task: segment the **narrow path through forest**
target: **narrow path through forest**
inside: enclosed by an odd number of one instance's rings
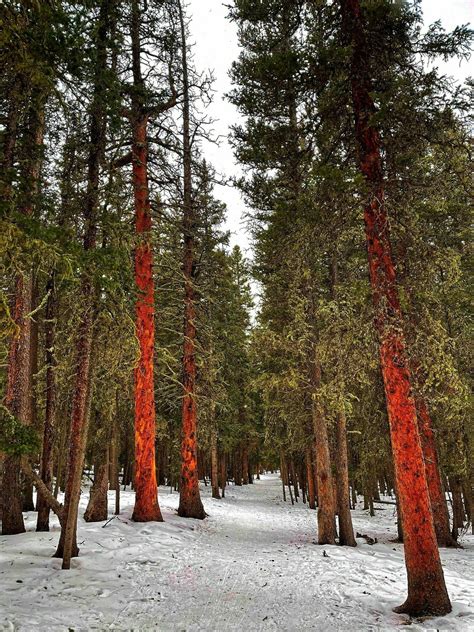
[[[159,497],[166,523],[135,524],[130,521],[134,494],[123,492],[123,513],[108,524],[80,524],[81,555],[70,571],[60,571],[60,560],[51,559],[58,533],[34,533],[0,538],[2,555],[0,574],[0,607],[4,617],[3,630],[148,630],[181,631],[292,630],[351,631],[400,629],[408,619],[390,612],[405,596],[405,577],[402,546],[389,541],[397,534],[393,506],[382,505],[373,519],[360,509],[353,512],[356,531],[379,538],[372,547],[359,538],[357,549],[316,545],[316,513],[300,503],[294,506],[283,502],[279,475],[273,474],[242,488],[229,486],[225,500],[211,500],[209,487],[203,489],[203,498],[209,517],[203,522],[179,518],[176,514],[178,495],[162,488]],[[465,536],[463,550],[442,552],[446,576],[454,608],[453,613],[444,619],[412,623],[410,630],[474,630],[474,538]],[[30,529],[34,528],[34,514],[30,514],[27,522]],[[88,500],[85,493],[81,506]]]

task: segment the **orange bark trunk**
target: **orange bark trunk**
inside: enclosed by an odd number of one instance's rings
[[[184,394],[182,404],[182,433],[181,456],[180,500],[178,512],[179,516],[203,519],[206,515],[200,497],[198,475],[197,444],[197,411],[195,393],[196,369],[195,347],[196,339],[194,293],[192,274],[193,263],[192,242],[191,237],[191,244],[186,246],[184,265],[185,281],[184,347],[183,352],[183,384]],[[189,238],[185,238],[185,243],[189,242]]]
[[[138,294],[136,302],[136,331],[140,349],[140,357],[135,372],[135,503],[132,519],[138,522],[163,521],[158,503],[155,458],[155,412],[154,389],[154,290],[152,252],[150,240],[151,226],[151,217],[148,188],[147,167],[147,115],[139,113],[133,121],[133,133],[132,160],[136,231],[139,241],[135,251],[135,278]]]
[[[375,111],[366,56],[366,45],[359,0],[341,0],[344,32],[353,49],[350,72],[356,139],[359,151],[359,167],[371,189],[364,211],[370,278],[374,302],[376,326],[379,334],[381,367],[384,383],[390,429],[396,479],[403,527],[408,586],[408,600],[396,610],[415,616],[430,614],[443,615],[451,610],[438,551],[420,438],[404,336],[402,330],[402,316],[396,284],[396,276],[389,237],[388,218],[384,200],[384,190],[379,132],[372,122]]]
[[[179,516],[203,519],[206,515],[200,497],[198,475],[197,440],[197,410],[195,393],[196,371],[196,318],[194,281],[195,277],[194,240],[195,220],[192,199],[192,179],[190,121],[190,103],[187,58],[186,29],[181,1],[178,5],[180,22],[183,76],[183,219],[184,247],[183,267],[184,279],[184,323],[183,376],[182,427],[180,497],[178,512]]]

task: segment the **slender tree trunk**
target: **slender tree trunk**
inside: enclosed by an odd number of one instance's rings
[[[471,525],[471,528],[474,527],[473,522],[474,518],[473,513],[474,506],[473,501],[473,494],[469,479],[470,478],[466,477],[462,484],[464,503],[467,518]]]
[[[89,501],[83,518],[87,522],[97,522],[107,520],[108,514],[108,497],[109,467],[109,451],[107,448],[98,454],[94,466],[94,480],[90,492]]]
[[[114,515],[120,515],[120,480],[119,476],[120,470],[120,464],[119,460],[120,452],[120,434],[117,422],[117,418],[115,418],[113,422],[113,428],[112,437],[110,445],[110,455],[111,455],[109,467],[109,478],[111,482],[110,489],[114,489],[115,493],[115,502]],[[116,407],[116,412],[118,409],[118,404]]]
[[[280,453],[280,474],[282,483],[282,487],[283,499],[285,503],[286,501],[286,491],[285,487],[286,483],[286,475],[285,456],[283,450],[281,450]]]
[[[36,385],[38,369],[38,324],[39,312],[31,320],[30,328],[29,377],[28,391],[29,397],[28,424],[37,430],[37,404]],[[33,190],[30,189],[30,193],[31,215],[34,215],[35,202],[34,197],[38,191],[38,185],[40,174],[40,150],[42,149],[43,135],[43,125],[40,123],[40,134],[36,133],[32,143],[35,148],[34,164],[27,174],[28,182],[32,182]],[[22,505],[23,511],[35,511],[35,505],[33,497],[33,482],[28,478],[21,474],[22,486]],[[35,311],[38,306],[38,277],[33,266],[31,273],[31,312]],[[44,117],[40,115],[41,122]],[[39,118],[35,114],[35,120]]]
[[[151,212],[148,185],[147,146],[147,129],[148,115],[142,102],[144,87],[141,71],[140,54],[140,13],[138,0],[133,0],[132,5],[132,27],[131,31],[133,64],[134,92],[132,110],[132,156],[135,215],[135,226],[139,242],[135,250],[135,278],[138,294],[136,302],[136,328],[140,349],[140,357],[135,372],[135,502],[132,520],[139,522],[162,521],[162,516],[159,508],[156,475],[155,442],[154,357],[154,288],[151,237]]]
[[[119,441],[117,436],[116,419],[111,422],[113,426],[110,440],[109,455],[109,472],[108,477],[109,485],[109,489],[116,491],[119,486],[120,488],[119,477],[119,449],[118,445]]]
[[[315,398],[312,403],[313,425],[315,441],[317,485],[318,491],[318,544],[335,544],[336,533],[335,532],[335,507],[333,489],[333,479],[331,470],[329,442],[326,419],[317,398],[317,392],[320,382],[320,367],[316,360],[313,363],[313,382]]]
[[[82,474],[83,470],[92,399],[93,381],[90,374],[90,369],[93,365],[92,348],[92,342],[94,334],[92,323],[94,319],[93,314],[89,317],[91,321],[90,332],[90,338],[85,340],[89,348],[88,355],[86,356],[87,348],[85,344],[76,349],[78,354],[73,406],[67,444],[68,461],[64,487],[64,518],[61,524],[61,532],[57,548],[54,556],[63,558],[62,568],[67,571],[71,565],[71,558],[79,556],[79,548],[77,544],[77,519],[79,512],[79,503],[81,495]],[[84,332],[89,324],[83,319],[81,323],[81,329],[78,333],[78,341],[84,343]],[[91,303],[90,311],[93,312],[92,301],[89,296]],[[83,380],[85,375],[89,376],[87,380]],[[85,361],[85,355],[87,358],[87,368]]]
[[[288,466],[286,462],[285,464],[285,468],[287,483],[287,485],[290,497],[291,504],[294,505],[295,501],[293,494],[289,473]]]
[[[414,616],[430,614],[442,615],[451,611],[451,605],[447,591],[437,545],[415,408],[408,360],[402,328],[403,322],[396,283],[396,275],[389,237],[389,224],[384,198],[380,136],[373,122],[375,107],[371,94],[369,71],[370,65],[366,57],[367,50],[359,0],[341,0],[343,27],[347,41],[353,46],[350,73],[356,137],[359,154],[359,167],[372,191],[364,210],[370,278],[379,337],[381,366],[385,389],[398,493],[403,524],[405,555],[408,580],[408,596],[406,602],[396,610]]]
[[[356,509],[357,503],[357,495],[355,485],[355,481],[352,481],[351,486],[351,495],[352,505],[352,509]]]
[[[455,540],[458,539],[459,531],[463,529],[464,523],[466,517],[463,504],[462,495],[462,485],[460,476],[455,475],[449,477],[449,486],[451,491],[453,515],[453,522],[452,535]]]
[[[249,466],[248,449],[246,441],[243,445],[241,453],[242,461],[242,474],[243,484],[245,485],[249,484]]]
[[[346,423],[345,416],[343,412],[338,412],[336,420],[336,477],[337,507],[339,527],[339,545],[356,546],[350,509],[349,486],[348,463]]]
[[[88,423],[88,403],[92,390],[90,377],[91,355],[93,339],[94,309],[95,288],[90,271],[84,270],[81,277],[80,298],[82,310],[76,341],[76,369],[69,436],[68,461],[68,469],[65,491],[65,525],[62,531],[55,557],[63,557],[62,569],[70,569],[71,558],[79,555],[76,539],[77,519],[80,497],[83,465]],[[87,192],[85,210],[84,252],[95,249],[97,232],[97,216],[99,199],[100,167],[105,152],[106,122],[105,102],[106,86],[104,74],[107,63],[107,38],[110,15],[110,0],[103,0],[101,4],[97,34],[97,66],[95,71],[94,88],[90,117],[90,146],[88,160]]]
[[[221,494],[222,498],[225,498],[225,490],[227,482],[227,461],[225,452],[222,451],[220,461],[220,480]]]
[[[199,491],[197,452],[197,409],[195,392],[196,372],[196,320],[194,280],[195,274],[194,245],[195,218],[192,197],[192,178],[190,124],[190,103],[185,26],[181,2],[178,2],[181,34],[183,94],[183,220],[184,246],[183,270],[184,278],[184,340],[182,364],[183,368],[182,430],[180,496],[178,514],[183,517],[202,519],[206,516]]]
[[[48,280],[47,287],[48,297],[46,305],[45,322],[46,387],[46,402],[40,475],[46,486],[51,490],[52,481],[53,450],[56,409],[56,363],[55,352],[56,306],[55,272],[53,271]],[[49,505],[38,495],[37,507],[38,511],[36,531],[49,531]]]
[[[48,296],[46,304],[44,325],[45,329],[45,335],[44,339],[46,368],[45,419],[43,430],[43,438],[40,471],[40,475],[46,486],[50,491],[52,488],[56,417],[57,395],[56,370],[57,364],[55,349],[58,312],[58,299],[56,291],[56,271],[53,267],[47,282],[46,289]],[[65,211],[68,201],[67,192],[71,182],[71,175],[75,160],[75,147],[70,148],[70,143],[66,140],[63,154],[64,166],[61,176],[61,209],[58,224],[61,228],[65,221]],[[63,478],[64,456],[66,432],[63,424],[61,428],[57,450],[58,456],[57,461],[54,497],[57,498],[59,488]],[[50,506],[39,493],[37,504],[38,511],[36,531],[49,531],[49,518]]]
[[[350,509],[349,468],[347,442],[346,419],[344,411],[340,410],[337,414],[336,419],[335,473],[336,483],[336,499],[339,527],[339,544],[354,547],[357,545],[355,540]],[[331,296],[334,301],[337,301],[338,291],[338,264],[336,254],[334,253],[331,260],[330,277],[330,284]],[[340,379],[341,396],[343,393],[343,380]]]
[[[237,486],[242,486],[242,480],[243,476],[242,469],[242,448],[239,446],[234,452],[234,484]]]
[[[219,485],[218,458],[217,431],[213,429],[211,436],[211,475],[212,497],[218,499],[221,497],[219,491]]]
[[[299,494],[298,481],[297,477],[293,459],[290,459],[289,462],[288,470],[290,474],[291,478],[291,482],[293,486],[294,494],[295,501],[298,502]]]
[[[312,460],[311,449],[307,449],[305,458],[306,462],[307,483],[308,487],[308,492],[309,508],[315,510],[316,508],[316,498],[314,480],[314,473],[313,469]]]
[[[441,479],[434,433],[432,427],[432,422],[425,402],[421,397],[417,397],[416,402],[418,425],[420,433],[423,450],[426,474],[438,546],[443,547],[451,547],[456,546],[456,542],[450,531],[449,513],[446,498]]]

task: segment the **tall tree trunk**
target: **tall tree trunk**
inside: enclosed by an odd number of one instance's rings
[[[5,403],[10,413],[19,421],[24,424],[28,423],[29,400],[28,391],[29,378],[30,326],[30,321],[27,315],[31,310],[31,280],[27,275],[19,274],[15,280],[14,303],[12,313],[14,321],[18,329],[10,344],[8,359],[7,389]],[[2,535],[11,535],[25,532],[22,510],[22,494],[20,476],[20,457],[15,455],[7,455],[3,460],[2,495]]]
[[[346,419],[344,411],[340,409],[336,416],[335,476],[336,480],[336,498],[339,528],[339,544],[354,547],[357,545],[354,534],[350,509],[349,468],[347,442]],[[330,278],[330,282],[331,296],[333,301],[337,301],[338,291],[338,264],[335,252],[331,259]],[[339,382],[342,396],[344,387],[342,378],[340,377]]]
[[[76,342],[76,368],[69,435],[68,466],[65,490],[65,525],[62,530],[59,544],[55,556],[63,558],[62,569],[70,569],[71,558],[79,555],[76,539],[77,519],[81,488],[82,473],[88,422],[88,400],[91,396],[90,363],[93,339],[94,309],[95,290],[92,276],[89,270],[84,270],[81,277],[80,302],[82,308]],[[85,209],[84,251],[89,252],[95,248],[97,233],[97,217],[99,200],[100,166],[104,158],[106,134],[106,122],[105,101],[107,88],[105,74],[107,63],[107,44],[111,5],[114,0],[102,0],[99,13],[96,46],[96,63],[93,94],[90,113],[90,142],[88,159],[87,190]]]
[[[54,451],[56,428],[57,385],[56,380],[56,371],[57,363],[55,350],[58,313],[58,299],[56,291],[57,272],[53,267],[47,282],[46,289],[48,296],[46,304],[44,325],[45,331],[44,341],[45,351],[46,371],[45,414],[40,471],[40,475],[48,490],[52,490]],[[64,166],[61,175],[61,209],[59,217],[58,226],[63,228],[65,221],[65,213],[68,202],[68,191],[71,185],[71,178],[76,156],[76,146],[66,141],[63,153]],[[57,450],[58,454],[54,494],[56,498],[63,479],[64,453],[66,432],[62,423]],[[50,507],[42,495],[38,494],[37,507],[38,511],[36,531],[49,531],[49,517]]]
[[[212,497],[218,499],[221,497],[219,491],[219,486],[218,455],[217,434],[217,430],[213,429],[211,435],[211,477]]]
[[[312,378],[314,390],[314,398],[312,404],[313,425],[315,441],[316,455],[316,467],[318,498],[318,544],[335,544],[336,533],[335,530],[335,508],[333,488],[333,479],[331,470],[329,441],[326,420],[321,406],[317,400],[319,386],[321,378],[319,365],[316,359],[313,362]]]
[[[227,482],[227,461],[225,452],[222,451],[220,457],[220,480],[221,494],[222,498],[225,498],[225,490]]]
[[[183,368],[182,428],[181,461],[180,496],[178,512],[180,516],[200,519],[204,519],[206,515],[200,497],[198,475],[197,448],[197,409],[195,392],[196,372],[196,320],[194,280],[195,276],[194,243],[195,220],[192,196],[192,178],[190,126],[190,102],[185,27],[181,1],[178,5],[181,31],[183,96],[183,220],[184,246],[183,270],[184,278],[184,340],[182,364]]]
[[[10,413],[22,424],[31,425],[31,372],[32,368],[31,320],[28,316],[32,309],[32,273],[18,273],[15,279],[12,314],[17,330],[10,343],[8,356],[7,385],[5,404]],[[44,104],[45,96],[43,92],[35,90],[30,98],[29,112],[26,137],[24,169],[23,177],[28,188],[20,205],[20,212],[27,217],[31,217],[35,208],[39,185],[44,126]],[[7,535],[25,532],[22,511],[21,460],[19,456],[7,455],[3,462],[2,497],[2,534]],[[6,202],[10,198],[11,187],[8,181],[8,175],[13,166],[17,127],[18,113],[11,111],[8,121],[4,141],[4,149],[3,170],[7,175],[3,195]],[[18,104],[18,100],[13,98],[12,103]],[[32,485],[27,481],[30,491]]]
[[[438,551],[414,400],[408,360],[402,328],[403,321],[396,283],[396,275],[389,236],[389,224],[384,198],[380,135],[373,122],[375,107],[371,94],[371,85],[368,70],[370,66],[366,57],[367,50],[359,0],[341,0],[344,33],[352,48],[350,75],[355,123],[355,133],[359,154],[359,167],[370,188],[370,196],[364,208],[364,214],[370,275],[375,311],[376,325],[380,341],[380,357],[386,397],[398,493],[403,524],[405,556],[408,580],[408,598],[396,611],[415,616],[430,614],[442,615],[452,611]]]
[[[118,426],[117,416],[118,406],[118,393],[117,391],[116,402],[115,416],[113,421],[112,436],[110,443],[109,456],[109,489],[115,490],[115,504],[114,515],[120,515],[120,479],[119,481],[120,464],[119,460],[120,454],[120,432]]]
[[[108,514],[108,497],[109,467],[109,451],[107,447],[105,450],[100,451],[96,458],[94,465],[94,480],[90,492],[89,501],[84,516],[85,522],[97,522],[107,520]]]
[[[139,240],[135,253],[135,278],[138,294],[136,302],[136,329],[140,347],[140,357],[135,374],[135,503],[132,519],[138,522],[163,521],[158,502],[158,492],[156,476],[155,443],[156,426],[155,421],[154,377],[154,288],[151,237],[151,212],[148,185],[147,146],[147,131],[148,115],[143,104],[144,84],[141,72],[140,51],[140,13],[138,0],[132,2],[132,26],[131,30],[134,86],[132,109],[132,158],[136,232]]]
[[[286,490],[285,488],[287,479],[286,470],[286,464],[285,455],[283,450],[281,450],[280,453],[280,475],[282,483],[282,489],[283,499],[285,503],[286,501]]]
[[[83,467],[85,455],[94,384],[89,373],[85,393],[75,391],[75,398],[80,399],[80,403],[83,408],[82,426],[72,422],[78,419],[71,416],[71,424],[68,437],[68,464],[65,482],[65,498],[60,537],[54,557],[63,558],[62,569],[69,569],[71,558],[79,556],[79,549],[77,543],[77,522],[82,480]],[[93,328],[91,334],[91,348],[89,354],[89,367],[93,367]],[[79,408],[79,404],[73,403],[73,412]],[[78,364],[78,368],[83,365],[82,360]],[[70,440],[74,432],[74,441]]]
[[[356,546],[350,509],[348,463],[346,421],[345,416],[343,412],[338,412],[336,420],[336,482],[337,506],[339,529],[339,545]]]
[[[55,281],[56,275],[53,270],[48,280],[47,287],[48,296],[46,305],[45,322],[46,390],[46,402],[40,475],[46,486],[51,490],[52,481],[53,450],[56,409],[56,360],[54,347],[55,343],[56,317],[56,292]],[[36,531],[49,531],[49,505],[38,495],[37,507],[38,513]]]
[[[37,415],[37,395],[36,391],[38,367],[38,338],[39,322],[38,324],[39,312],[31,318],[30,331],[30,345],[29,382],[28,387],[29,399],[28,422],[33,428],[37,429],[38,416]],[[31,198],[31,215],[34,215],[35,202],[33,196],[37,194],[40,174],[40,153],[42,149],[43,135],[43,125],[40,123],[40,132],[32,142],[36,149],[35,156],[35,164],[28,175],[28,181],[34,183]],[[35,506],[33,496],[33,484],[31,480],[22,474],[22,499],[23,511],[35,511]],[[31,273],[31,282],[32,286],[31,299],[31,311],[34,312],[38,306],[38,276],[33,266]],[[40,113],[40,119],[44,118]],[[39,117],[35,116],[35,120]]]
[[[316,499],[314,479],[314,474],[312,460],[312,452],[309,447],[306,451],[305,461],[306,459],[306,471],[308,490],[308,494],[309,508],[316,510]]]
[[[466,517],[462,497],[462,488],[461,477],[457,475],[449,476],[449,485],[452,498],[453,522],[452,535],[454,539],[458,539],[459,532],[464,526],[464,522]]]

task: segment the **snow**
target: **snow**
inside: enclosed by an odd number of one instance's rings
[[[0,537],[0,626],[2,630],[34,631],[103,630],[217,631],[311,630],[329,632],[336,631],[397,630],[409,624],[411,631],[443,630],[474,631],[474,536],[463,536],[463,549],[441,551],[453,611],[448,617],[409,622],[408,617],[391,612],[407,595],[402,545],[390,542],[397,535],[393,506],[381,505],[372,519],[361,507],[352,512],[356,531],[379,539],[372,547],[359,537],[357,549],[316,545],[316,513],[300,503],[292,506],[281,499],[281,483],[277,474],[268,474],[253,485],[227,488],[225,500],[213,500],[208,486],[201,489],[208,517],[204,522],[177,517],[178,494],[161,487],[159,497],[165,523],[132,524],[133,492],[122,492],[122,513],[107,523],[86,523],[80,518],[78,537],[81,550],[70,571],[61,571],[61,561],[53,558],[59,531],[56,519],[51,533],[34,533],[36,513],[26,513],[27,534]],[[84,492],[81,505],[84,510],[88,497]],[[113,491],[109,506],[113,510]]]

